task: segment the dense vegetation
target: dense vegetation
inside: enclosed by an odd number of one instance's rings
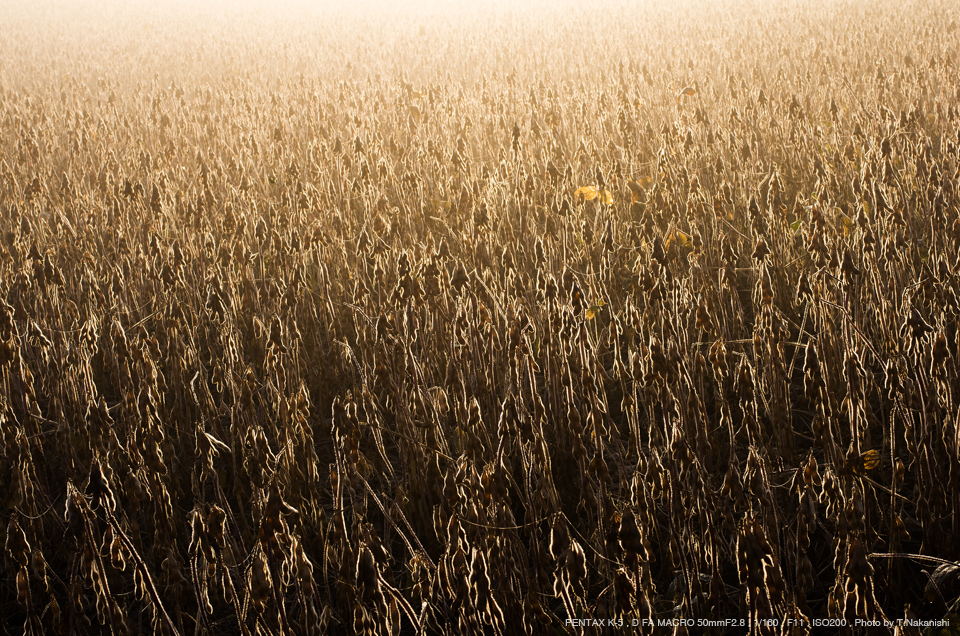
[[[960,65],[956,7],[947,1],[767,3],[745,1],[581,10],[565,6],[318,13],[154,6],[4,3],[0,11],[0,516],[4,537],[0,599],[4,633],[580,633],[567,619],[688,619],[939,618],[957,611],[960,549],[960,435],[957,364],[960,305]]]

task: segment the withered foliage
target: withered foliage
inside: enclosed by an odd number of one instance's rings
[[[178,15],[157,7],[39,17],[0,8],[0,520],[4,534],[0,610],[4,623],[30,634],[536,634],[572,630],[565,619],[752,618],[754,632],[773,631],[759,619],[797,620],[783,632],[806,633],[805,618],[938,618],[957,609],[960,548],[960,404],[955,403],[960,303],[960,83],[955,6],[933,0],[907,5],[876,3],[706,4],[663,12],[635,8],[585,13],[562,7],[459,15],[313,16]]]

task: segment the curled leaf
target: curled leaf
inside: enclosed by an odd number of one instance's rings
[[[603,306],[605,306],[605,302],[601,299],[587,309],[585,313],[586,320],[592,320],[596,316]]]
[[[841,214],[840,219],[844,236],[849,236],[852,232],[854,228],[854,224],[852,220],[846,216]]]
[[[664,247],[665,250],[669,250],[670,246],[674,244],[680,247],[688,247],[691,243],[691,237],[687,234],[678,230],[674,230],[668,234],[665,240]]]
[[[578,199],[589,200],[599,199],[601,202],[609,205],[613,203],[613,196],[607,189],[600,190],[593,186],[585,186],[576,190],[574,194]]]
[[[651,185],[652,181],[651,177],[640,177],[636,180],[632,179],[628,180],[627,185],[630,190],[632,199],[631,203],[639,201],[645,189]]]

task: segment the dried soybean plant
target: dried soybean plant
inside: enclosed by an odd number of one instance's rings
[[[957,362],[960,241],[960,90],[954,16],[945,2],[927,0],[912,6],[826,2],[822,7],[707,2],[664,11],[610,6],[591,14],[570,6],[440,14],[177,13],[168,8],[65,9],[40,16],[13,5],[0,12],[0,408],[3,550],[0,614],[14,632],[75,634],[600,633],[611,622],[649,632],[672,618],[704,620],[715,630],[807,633],[812,619],[956,618],[960,489]]]

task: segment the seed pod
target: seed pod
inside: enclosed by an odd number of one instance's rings
[[[380,598],[380,575],[372,551],[365,544],[361,549],[357,559],[356,572],[356,578],[357,586],[361,599],[368,604],[378,601]]]
[[[254,560],[252,572],[250,592],[251,599],[258,607],[262,608],[267,602],[269,598],[271,589],[271,584],[269,572],[264,555],[260,554]]]
[[[567,529],[562,517],[557,516],[553,523],[550,536],[549,553],[555,560],[559,560],[561,556],[569,547],[570,541]]]
[[[567,580],[574,589],[579,590],[581,594],[585,593],[587,578],[587,569],[586,556],[583,549],[576,540],[572,540],[569,548],[566,552],[566,556],[564,564],[564,570]]]
[[[631,555],[636,555],[645,554],[643,536],[637,524],[635,515],[632,510],[627,509],[623,515],[620,524],[618,535],[619,544],[626,554]]]
[[[766,242],[763,237],[759,237],[756,244],[755,249],[752,255],[753,260],[763,261],[770,252],[770,250]],[[751,199],[751,200],[755,206],[755,200]]]
[[[31,548],[25,534],[18,523],[17,514],[11,516],[7,530],[7,534],[5,547],[11,558],[22,567],[26,567]]]
[[[943,331],[939,330],[936,335],[934,341],[931,364],[930,373],[934,374],[936,370],[943,366],[947,360],[951,357],[951,353],[946,341],[946,337]]]
[[[115,506],[115,500],[112,492],[107,483],[100,466],[99,461],[95,461],[92,465],[85,494],[91,498],[91,506],[93,510],[97,510],[102,504],[107,510],[112,511]]]

